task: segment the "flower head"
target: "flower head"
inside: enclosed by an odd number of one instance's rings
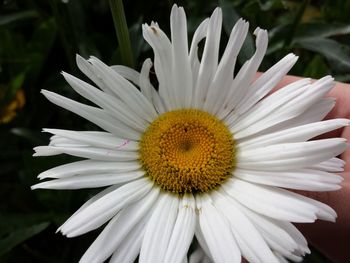
[[[333,86],[333,79],[328,76],[312,83],[309,79],[297,81],[271,94],[269,93],[287,73],[297,60],[296,55],[288,54],[256,80],[256,73],[266,51],[268,39],[266,30],[256,29],[256,51],[234,76],[236,59],[248,31],[248,23],[241,18],[233,28],[223,55],[219,61],[219,46],[222,18],[222,11],[218,8],[198,26],[188,50],[186,15],[184,9],[175,5],[171,13],[171,41],[156,23],[143,25],[143,35],[154,51],[154,66],[159,85],[155,88],[148,79],[152,63],[148,58],[144,63],[140,73],[123,66],[107,66],[95,57],[86,60],[77,55],[77,66],[96,84],[97,88],[67,73],[62,74],[74,90],[97,106],[88,106],[49,91],[42,92],[50,101],[94,123],[105,131],[94,132],[53,129],[43,129],[53,135],[49,145],[35,148],[35,156],[67,154],[87,159],[53,168],[40,174],[39,179],[53,178],[31,188],[68,189],[108,187],[89,200],[58,229],[70,238],[86,233],[108,223],[102,232],[82,257],[81,262],[102,262],[111,256],[111,262],[132,262],[139,256],[139,262],[185,262],[191,244],[198,246],[190,258],[190,262],[198,262],[206,258],[215,262],[240,262],[242,256],[251,262],[283,262],[283,257],[297,262],[309,251],[306,240],[291,222],[313,222],[317,219],[335,221],[336,213],[329,206],[283,188],[313,191],[330,191],[339,189],[342,178],[334,173],[343,171],[344,162],[336,157],[346,149],[346,140],[339,138],[314,140],[316,136],[350,124],[348,119],[337,119],[321,121],[334,105],[334,99],[324,97]],[[198,43],[205,39],[202,57],[198,58]]]

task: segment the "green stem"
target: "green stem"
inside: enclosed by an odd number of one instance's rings
[[[110,7],[112,14],[115,28],[119,44],[119,47],[123,64],[132,68],[134,68],[134,61],[133,56],[130,39],[129,33],[126,21],[123,4],[122,0],[109,0]]]

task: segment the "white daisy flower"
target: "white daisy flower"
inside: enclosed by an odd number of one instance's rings
[[[93,56],[88,61],[77,55],[77,66],[96,84],[97,88],[67,73],[62,74],[75,91],[97,105],[91,107],[46,90],[41,91],[50,101],[94,123],[106,131],[96,132],[44,129],[53,135],[49,145],[35,148],[35,156],[67,154],[87,159],[53,168],[40,174],[39,179],[53,178],[35,185],[31,189],[71,189],[109,187],[90,199],[58,229],[68,237],[78,236],[107,224],[102,232],[82,257],[80,262],[102,262],[110,258],[110,262],[132,262],[139,256],[139,262],[241,262],[241,256],[252,262],[286,262],[285,258],[299,262],[305,254],[310,252],[306,240],[292,223],[313,222],[317,219],[335,221],[336,211],[324,204],[284,188],[312,191],[331,191],[339,189],[343,178],[335,174],[343,171],[344,162],[337,157],[348,147],[344,138],[312,139],[318,135],[349,125],[349,119],[322,120],[335,104],[333,98],[323,98],[333,87],[333,79],[328,76],[312,83],[309,78],[297,81],[271,94],[272,90],[287,73],[297,60],[295,55],[289,54],[255,80],[256,73],[266,51],[268,40],[267,30],[255,29],[256,51],[233,78],[236,59],[248,31],[248,23],[242,19],[237,22],[230,35],[225,51],[219,62],[219,45],[223,12],[218,8],[198,26],[188,50],[186,17],[183,8],[174,5],[171,14],[171,41],[155,22],[143,25],[143,35],[154,51],[154,66],[159,85],[155,88],[148,77],[153,63],[148,58],[144,63],[140,73],[123,66],[108,66]],[[203,39],[206,43],[200,60],[198,54],[198,45]],[[193,254],[187,256],[191,243]]]

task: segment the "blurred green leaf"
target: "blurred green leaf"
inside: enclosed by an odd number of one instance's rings
[[[329,73],[328,70],[328,66],[325,61],[320,55],[316,55],[308,64],[303,74],[304,76],[316,79],[320,78]]]
[[[282,0],[269,0],[265,1],[257,0],[258,4],[259,3],[261,10],[266,11],[272,10],[274,9],[278,9],[284,7],[283,2]]]
[[[300,24],[298,27],[296,35],[294,41],[297,41],[301,39],[312,38],[316,37],[321,38],[325,38],[335,36],[350,34],[350,25],[346,24],[347,25],[341,24],[337,24],[315,23],[306,23],[304,24]]]
[[[44,20],[38,27],[33,34],[32,39],[29,41],[27,49],[28,55],[28,60],[29,62],[27,66],[28,72],[31,81],[36,81],[37,77],[39,76],[45,62],[54,42],[56,35],[57,29],[55,21],[52,17],[47,20]]]
[[[336,75],[334,76],[336,81],[338,81],[348,83],[350,82],[350,74],[346,74],[342,75]]]
[[[37,17],[38,15],[37,11],[35,10],[25,10],[27,11],[16,12],[11,14],[1,15],[0,18],[0,26],[4,26],[5,25],[13,22],[17,22],[18,20],[22,20],[30,18]]]
[[[11,129],[11,131],[12,133],[25,139],[36,145],[44,144],[45,142],[44,138],[42,135],[42,133],[32,131],[32,130],[25,128],[15,128]]]
[[[46,229],[49,225],[48,221],[42,223],[33,225],[29,227],[21,228],[18,229],[14,231],[7,236],[1,238],[0,241],[0,256],[4,255],[5,253],[9,251],[16,246],[20,244],[26,240],[32,237]]]
[[[308,50],[319,53],[320,54],[331,60],[337,61],[335,62],[339,64],[339,66],[344,67],[344,71],[350,70],[350,57],[347,52],[345,52],[344,48],[341,44],[336,41],[331,39],[320,38],[314,37],[316,38],[303,39],[299,39],[295,41],[296,45]]]
[[[28,214],[12,213],[7,213],[6,215],[2,214],[1,216],[0,214],[0,237],[4,236],[6,233],[10,233],[20,228],[25,228],[48,221],[49,217],[50,219],[50,214],[46,213],[32,213]]]

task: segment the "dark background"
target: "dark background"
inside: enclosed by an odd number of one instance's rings
[[[33,147],[47,144],[49,135],[41,133],[41,129],[47,127],[82,130],[98,129],[86,121],[49,103],[39,92],[43,88],[63,94],[71,98],[83,101],[67,86],[59,72],[63,70],[87,80],[78,70],[75,64],[75,54],[79,53],[86,58],[91,55],[97,56],[108,64],[123,64],[108,1],[86,0],[61,1],[57,0],[1,0],[0,5],[0,191],[0,262],[48,262],[53,263],[78,261],[100,230],[73,239],[69,239],[55,233],[57,227],[89,197],[99,190],[58,191],[46,190],[31,191],[29,187],[39,181],[35,177],[41,172],[56,165],[72,161],[72,157],[64,156],[32,158]],[[269,48],[260,70],[264,71],[289,52],[293,52],[301,57],[290,74],[318,78],[330,73],[339,81],[350,82],[350,1],[332,1],[230,0],[211,1],[207,0],[191,0],[189,1],[175,1],[179,5],[184,6],[187,13],[190,39],[201,20],[209,16],[216,6],[222,6],[224,17],[224,29],[222,35],[222,51],[234,22],[241,16],[251,23],[250,33],[242,50],[238,62],[240,66],[254,51],[254,40],[252,33],[256,26],[269,30]],[[150,48],[142,38],[141,23],[156,21],[169,36],[169,16],[173,1],[145,0],[129,0],[124,3],[125,11],[133,48],[135,68],[139,71],[144,59],[148,57],[154,59]],[[312,255],[306,258],[304,262],[330,262],[314,249]]]

